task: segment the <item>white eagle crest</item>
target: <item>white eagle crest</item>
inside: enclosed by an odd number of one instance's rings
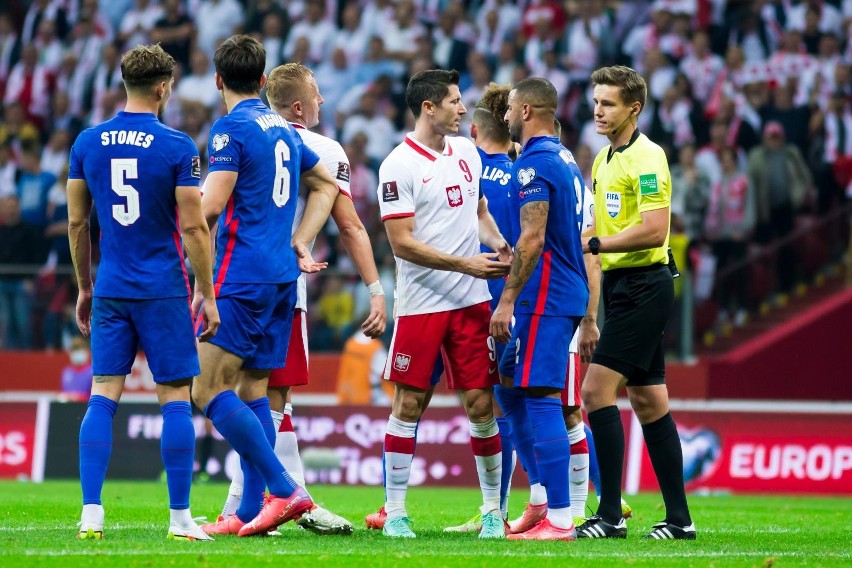
[[[407,371],[411,360],[411,356],[406,354],[401,353],[397,353],[394,360],[394,367],[398,370],[403,372]]]
[[[218,152],[224,148],[228,145],[230,141],[230,136],[226,133],[213,135],[212,144],[214,152]]]
[[[448,189],[447,194],[451,205],[456,206],[460,204],[462,200],[461,188],[457,186]]]
[[[530,183],[536,176],[536,172],[534,168],[525,168],[518,170],[517,175],[518,180],[521,184],[522,187]]]

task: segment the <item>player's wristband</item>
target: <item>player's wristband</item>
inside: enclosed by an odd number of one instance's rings
[[[367,286],[367,288],[371,296],[384,295],[385,293],[382,286],[381,282],[377,280]]]

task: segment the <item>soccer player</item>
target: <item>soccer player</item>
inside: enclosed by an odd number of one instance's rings
[[[461,101],[457,71],[429,70],[414,74],[406,87],[406,102],[416,118],[415,129],[387,156],[380,169],[378,192],[382,217],[397,263],[396,322],[384,376],[395,383],[394,402],[384,442],[385,461],[386,519],[382,532],[389,537],[414,538],[404,504],[415,446],[416,427],[422,411],[435,365],[442,351],[446,357],[449,387],[459,389],[470,423],[471,442],[483,496],[481,538],[504,538],[504,523],[499,510],[499,488],[501,476],[500,438],[492,410],[492,387],[497,381],[497,368],[489,356],[487,325],[490,312],[488,288],[482,279],[503,277],[508,271],[511,250],[487,209],[486,199],[480,195],[481,160],[472,142],[455,136],[466,110]],[[480,241],[497,253],[479,253]]]
[[[78,538],[103,538],[104,513],[101,496],[112,446],[112,423],[124,385],[140,345],[144,349],[154,378],[163,417],[161,453],[166,473],[170,504],[169,539],[211,540],[194,522],[188,506],[194,459],[195,434],[190,407],[190,380],[200,372],[189,302],[191,292],[182,254],[185,245],[204,305],[207,326],[199,338],[204,343],[216,334],[219,322],[212,277],[208,227],[203,218],[198,188],[200,181],[200,160],[194,142],[187,136],[158,122],[171,94],[175,61],[158,46],[137,46],[123,55],[120,65],[127,96],[126,108],[111,120],[82,132],[71,149],[68,182],[69,239],[79,292],[76,316],[80,332],[91,339],[93,387],[79,435],[80,478],[84,500]],[[90,216],[93,202],[101,225],[101,261],[93,291],[91,263]]]
[[[501,361],[501,375],[509,376],[507,358],[518,364],[513,381],[498,393],[498,402],[510,422],[516,447],[524,444],[524,437],[517,434],[531,425],[533,447],[541,485],[545,488],[548,508],[545,518],[525,532],[508,535],[511,540],[574,540],[575,532],[570,507],[568,483],[570,446],[562,410],[562,396],[568,371],[570,341],[586,309],[588,290],[580,238],[583,187],[582,176],[571,153],[561,145],[555,134],[554,120],[558,96],[552,84],[544,78],[530,78],[517,83],[510,93],[506,118],[511,138],[524,146],[513,168],[511,196],[519,216],[515,253],[511,272],[490,324],[490,334],[498,341],[511,342]]]
[[[607,321],[600,336],[595,321],[585,320],[581,327],[580,353],[592,359],[584,379],[582,396],[596,446],[601,478],[601,499],[597,513],[577,529],[579,538],[626,538],[627,528],[622,516],[620,502],[625,444],[621,416],[616,404],[617,393],[625,386],[632,406],[638,418],[666,507],[666,517],[645,537],[659,539],[695,539],[696,532],[690,516],[685,493],[680,438],[668,406],[662,336],[673,302],[673,279],[667,249],[670,224],[671,181],[665,152],[637,129],[637,118],[645,105],[647,89],[644,79],[634,70],[625,66],[602,67],[592,74],[595,127],[598,134],[605,134],[611,143],[596,156],[592,171],[595,211],[594,224],[583,239],[583,250],[599,256],[603,274],[600,289]]]
[[[305,147],[291,125],[264,105],[258,95],[265,82],[265,52],[262,44],[249,36],[239,35],[226,39],[214,52],[215,80],[229,112],[212,126],[208,146],[210,166],[201,205],[209,227],[218,224],[215,283],[222,324],[214,340],[199,346],[202,373],[192,386],[193,400],[240,455],[244,477],[244,497],[236,514],[222,521],[202,526],[206,533],[248,535],[263,534],[314,507],[309,495],[290,477],[274,452],[275,435],[266,390],[270,370],[284,366],[296,298],[296,281],[301,271],[318,271],[326,265],[314,262],[307,247],[326,221],[339,189],[311,150]],[[301,224],[290,240],[297,203],[300,175],[310,190]],[[233,389],[241,369],[251,379],[241,383],[240,398]],[[270,495],[261,508],[264,488],[269,487]]]
[[[386,305],[368,234],[357,214],[349,190],[350,165],[347,156],[339,143],[327,137],[308,130],[319,124],[319,112],[323,99],[310,69],[299,63],[288,63],[271,70],[266,87],[270,107],[291,124],[307,146],[319,156],[320,162],[334,178],[339,190],[331,214],[340,231],[340,239],[353,261],[370,293],[370,312],[360,329],[369,337],[374,338],[383,335],[386,325]],[[308,360],[305,315],[307,304],[305,274],[298,278],[297,299],[285,368],[273,370],[270,376],[267,391],[276,432],[275,452],[294,480],[301,486],[305,486],[303,468],[292,423],[291,387],[305,385],[308,381]],[[300,526],[321,534],[351,534],[353,527],[351,522],[315,504],[313,509],[302,516],[297,522]],[[239,473],[232,481],[223,516],[229,516],[235,512],[242,495],[242,477]],[[296,221],[300,220],[304,199],[300,198],[300,205],[296,213]],[[239,384],[251,378],[241,375]]]

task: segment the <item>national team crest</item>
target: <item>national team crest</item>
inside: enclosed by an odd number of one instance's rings
[[[534,168],[525,168],[518,170],[517,175],[518,180],[522,187],[530,183],[536,176],[536,172]]]
[[[212,139],[212,146],[215,153],[223,149],[228,145],[231,140],[229,134],[223,133],[214,135]]]
[[[607,211],[610,217],[613,218],[617,217],[621,210],[622,204],[621,198],[621,194],[617,192],[606,192],[606,205]]]
[[[403,372],[407,372],[410,366],[411,356],[407,354],[401,353],[397,353],[394,358],[393,366],[396,371]]]
[[[457,185],[446,187],[447,196],[450,207],[457,207],[463,205],[463,199],[461,187]]]

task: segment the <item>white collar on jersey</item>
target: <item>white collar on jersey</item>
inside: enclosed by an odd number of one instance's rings
[[[439,156],[446,155],[450,156],[454,153],[449,141],[449,137],[445,137],[445,148],[443,153],[438,153],[415,140],[410,133],[405,136],[405,143],[418,153],[432,161],[436,161]]]

